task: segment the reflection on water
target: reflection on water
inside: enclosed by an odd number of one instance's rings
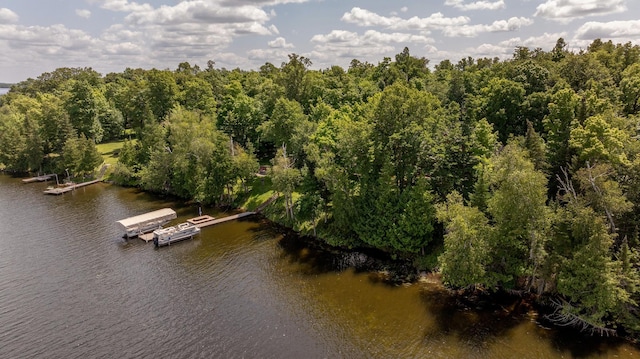
[[[582,338],[569,331],[548,330],[538,325],[535,312],[517,300],[507,298],[471,305],[449,296],[431,276],[411,285],[391,285],[381,279],[385,274],[355,270],[369,259],[362,253],[333,253],[311,246],[295,236],[283,234],[259,217],[206,228],[195,239],[158,249],[139,240],[123,240],[114,221],[167,206],[178,210],[178,222],[197,215],[197,209],[130,189],[100,184],[57,197],[42,196],[46,184],[21,184],[19,180],[0,175],[0,358],[34,357],[163,357],[334,358],[459,357],[474,358],[637,357],[640,353],[633,346],[615,340]],[[217,217],[225,214],[207,212]]]

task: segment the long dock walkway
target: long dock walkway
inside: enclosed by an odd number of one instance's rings
[[[213,217],[206,215],[198,217],[193,218],[186,221],[192,224],[199,228],[202,228],[234,220],[249,216],[256,214],[256,212],[245,212],[217,219]]]
[[[235,220],[256,214],[256,212],[250,212],[246,212],[228,216],[221,218],[215,218],[208,215],[205,215],[193,218],[187,220],[187,222],[192,224],[199,228],[203,228],[230,221]],[[153,241],[153,232],[149,233],[141,234],[137,236],[146,242]]]
[[[71,185],[64,187],[58,187],[50,189],[45,190],[43,194],[56,195],[60,195],[62,194],[76,189],[82,187],[97,183],[101,181],[101,179],[97,179],[97,180],[90,181]]]

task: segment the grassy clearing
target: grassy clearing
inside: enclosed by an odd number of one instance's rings
[[[106,164],[115,165],[117,162],[119,153],[124,144],[124,140],[120,141],[110,142],[105,143],[101,143],[96,145],[98,151],[102,156]]]
[[[243,194],[239,195],[238,200],[238,207],[248,211],[252,211],[256,209],[259,205],[263,203],[271,197],[274,193],[271,180],[269,177],[257,177],[249,184],[250,190],[247,194]]]

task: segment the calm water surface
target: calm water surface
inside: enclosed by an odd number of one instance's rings
[[[266,222],[259,219],[231,222],[204,229],[197,238],[159,249],[138,239],[123,240],[114,221],[167,206],[177,210],[181,221],[197,215],[197,209],[162,200],[132,190],[99,184],[57,197],[43,195],[46,184],[23,184],[17,179],[0,175],[0,358],[388,358],[546,358],[601,357],[637,358],[640,353],[634,346],[615,340],[586,338],[537,326],[535,313],[514,310],[514,303],[502,303],[486,310],[462,309],[431,280],[405,286],[392,286],[378,280],[375,274],[358,272],[346,266],[354,257],[333,255],[306,247],[300,239],[281,235]]]

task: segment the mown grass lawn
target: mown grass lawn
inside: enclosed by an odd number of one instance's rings
[[[238,196],[239,208],[242,208],[248,211],[252,211],[256,209],[259,205],[263,203],[271,197],[274,193],[272,186],[271,179],[268,177],[256,177],[249,183],[250,191],[246,194],[241,194]]]
[[[125,141],[121,140],[122,141],[117,141],[97,144],[96,146],[98,151],[102,156],[106,164],[115,165],[117,162],[119,153],[123,146]]]

